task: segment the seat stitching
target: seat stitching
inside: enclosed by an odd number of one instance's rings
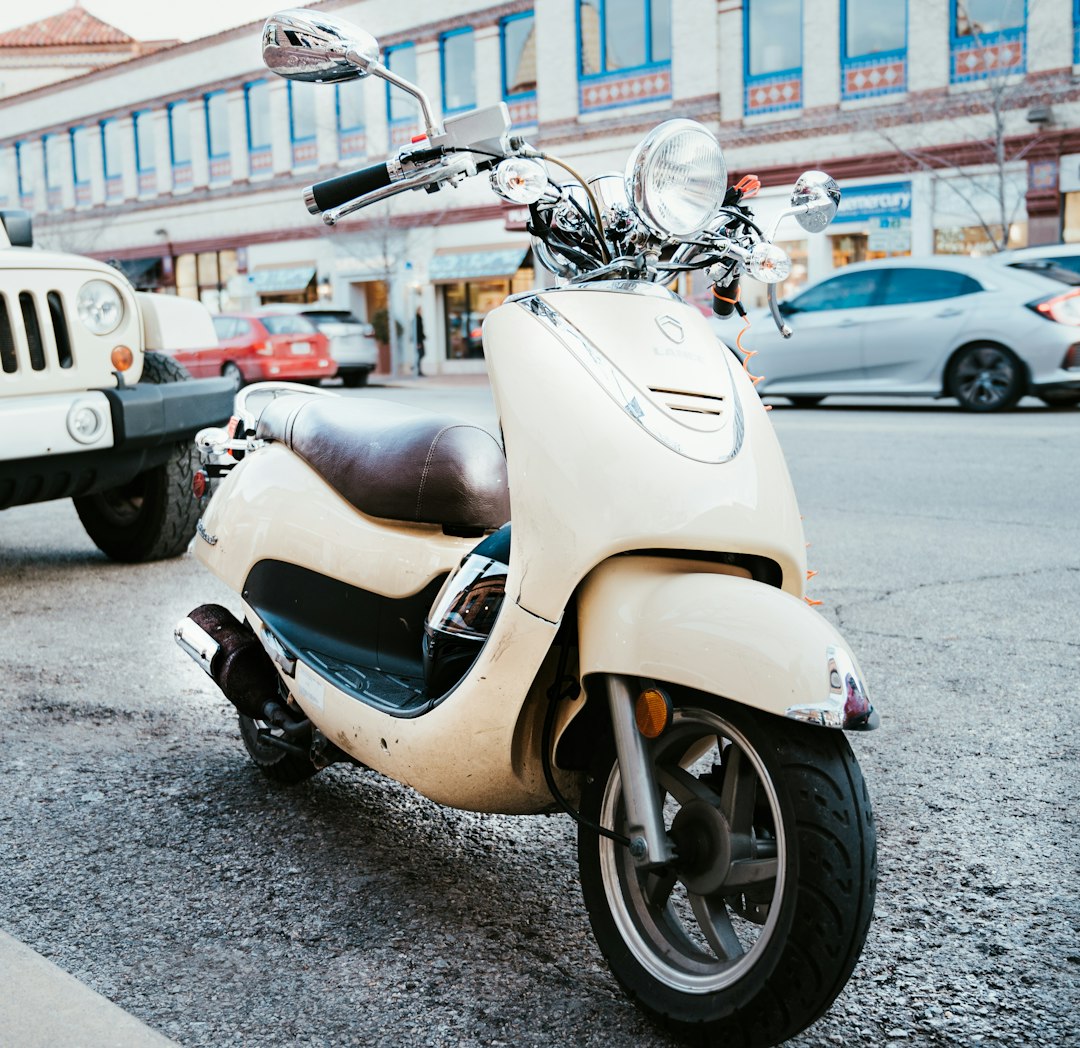
[[[443,428],[433,437],[420,479],[415,514],[418,522],[420,518],[424,489],[430,469],[430,463],[437,445],[443,436],[451,430],[460,428],[479,431],[493,440],[498,448],[498,443],[488,431],[478,426],[466,424],[453,424]]]

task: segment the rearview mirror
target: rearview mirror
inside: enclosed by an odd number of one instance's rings
[[[362,29],[331,14],[305,9],[284,11],[271,16],[265,24],[262,36],[262,54],[264,63],[272,72],[289,79],[306,82],[331,83],[366,77],[374,71],[373,67],[382,67],[378,41]]]
[[[803,229],[811,233],[822,232],[836,216],[841,196],[840,188],[832,177],[822,171],[810,170],[801,175],[794,186],[791,199],[792,212]]]

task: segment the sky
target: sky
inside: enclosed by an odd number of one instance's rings
[[[250,22],[264,19],[279,9],[303,6],[304,0],[171,0],[81,0],[81,6],[92,14],[137,39],[194,39]],[[0,0],[0,31],[17,27],[57,14],[73,6],[73,0],[39,0],[31,5],[19,0]]]

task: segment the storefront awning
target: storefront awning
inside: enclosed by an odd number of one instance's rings
[[[526,244],[513,247],[475,251],[436,253],[431,260],[428,270],[429,280],[433,283],[442,283],[489,278],[510,277],[520,268],[529,249]]]
[[[277,294],[303,291],[310,285],[315,276],[315,266],[255,270],[249,276],[250,286],[256,294]]]

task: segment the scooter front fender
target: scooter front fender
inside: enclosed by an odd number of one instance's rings
[[[869,702],[856,659],[834,626],[800,599],[771,586],[742,577],[726,565],[664,557],[620,556],[601,563],[585,580],[579,594],[580,668],[582,679],[593,673],[630,675],[695,689],[770,713],[828,727],[867,730],[877,726],[878,718]]]

